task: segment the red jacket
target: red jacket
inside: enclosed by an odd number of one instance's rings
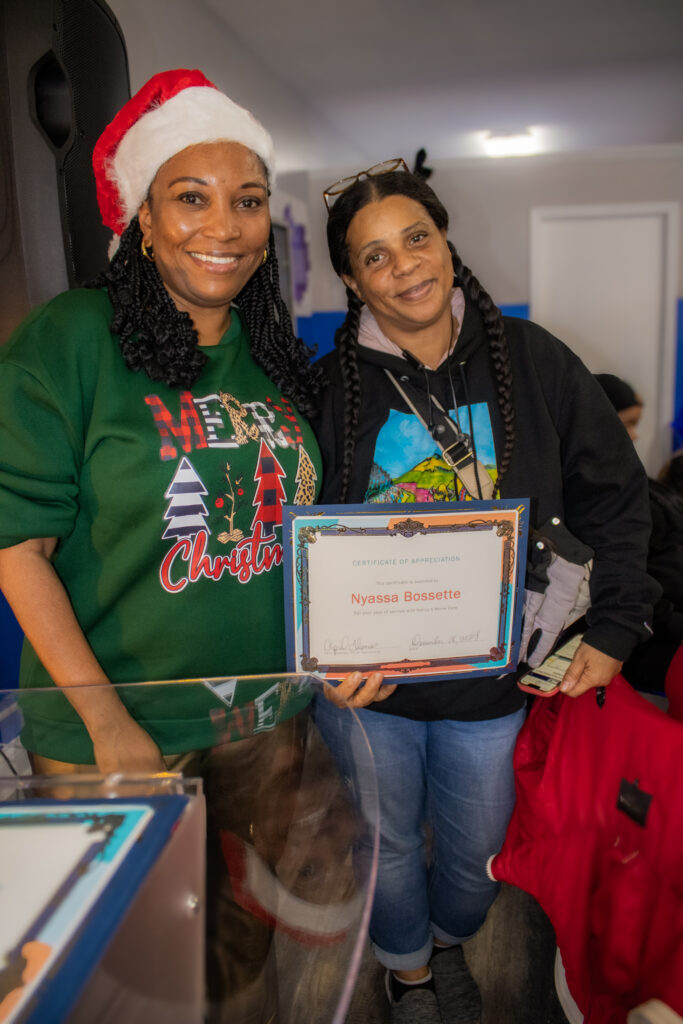
[[[607,688],[605,706],[599,709],[593,690],[574,700],[561,694],[537,700],[520,734],[515,754],[517,803],[502,850],[490,865],[493,876],[530,892],[538,900],[554,926],[570,990],[588,1024],[623,1024],[629,1009],[656,997],[683,1014],[683,726],[636,693],[620,675]]]

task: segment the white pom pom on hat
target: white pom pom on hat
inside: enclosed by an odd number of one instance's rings
[[[99,138],[93,152],[93,165],[97,188],[97,196],[103,223],[120,236],[140,207],[159,168],[170,158],[189,146],[214,141],[228,141],[241,143],[256,153],[264,163],[272,187],[275,173],[272,139],[267,131],[250,113],[223,94],[198,70],[177,69],[156,74],[125,104]]]

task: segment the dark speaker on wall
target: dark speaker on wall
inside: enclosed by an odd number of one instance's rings
[[[107,247],[112,233],[101,225],[91,164],[92,151],[99,134],[130,96],[127,57],[123,35],[113,14],[103,0],[2,0],[0,7],[0,342],[4,342],[14,326],[37,304],[70,287],[76,286],[94,278],[107,265]]]

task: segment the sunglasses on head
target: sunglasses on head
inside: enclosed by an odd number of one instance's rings
[[[323,197],[328,213],[339,196],[352,187],[355,183],[364,179],[395,171],[403,171],[409,173],[409,169],[405,161],[401,158],[394,158],[374,165],[368,169],[361,171],[354,175],[342,178],[324,190]]]

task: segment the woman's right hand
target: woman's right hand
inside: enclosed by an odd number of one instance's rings
[[[372,672],[365,680],[361,672],[356,671],[345,675],[337,687],[325,682],[325,697],[339,707],[350,706],[354,708],[363,708],[372,703],[383,701],[395,691],[397,684],[383,684],[384,674],[380,672]]]
[[[146,731],[124,710],[122,714],[109,723],[99,732],[92,734],[93,745],[96,763],[99,771],[104,774],[117,772],[134,773],[154,773],[167,771],[158,747]]]
[[[102,773],[119,772],[153,772],[166,771],[159,749],[147,733],[129,714],[96,658],[75,616],[69,597],[51,562],[57,543],[57,537],[31,539],[0,551],[0,585],[22,628],[48,673],[63,692],[82,720],[93,742],[97,767]]]

